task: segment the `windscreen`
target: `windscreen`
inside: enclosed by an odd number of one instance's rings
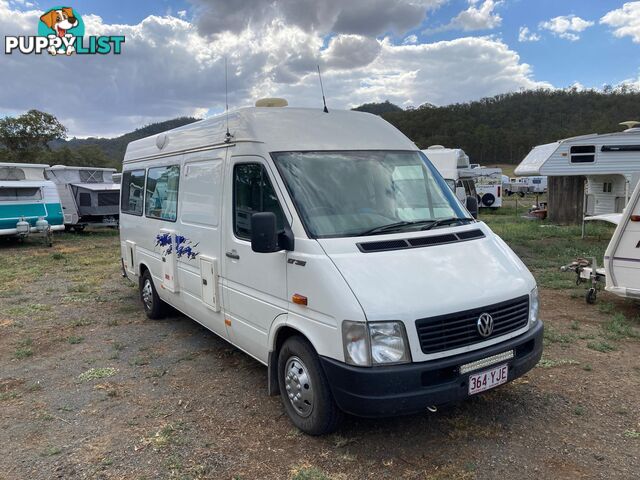
[[[372,229],[400,223],[428,222],[446,218],[468,216],[461,208],[448,186],[420,152],[374,151],[322,151],[318,152],[288,152],[274,153],[273,156],[309,235],[315,238],[368,235]]]

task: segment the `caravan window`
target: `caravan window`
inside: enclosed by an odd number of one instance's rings
[[[276,215],[277,229],[282,230],[284,223],[284,215],[277,197],[264,166],[260,164],[239,164],[234,167],[234,232],[237,237],[249,239],[251,235],[251,214],[262,212],[272,212]]]
[[[570,151],[570,163],[591,163],[595,161],[595,146],[591,145],[585,146],[571,146]]]
[[[150,168],[147,174],[145,205],[145,215],[150,218],[155,218],[167,221],[176,221],[177,211],[178,190],[180,170],[180,166],[174,165],[173,166]]]
[[[611,193],[612,191],[612,183],[610,182],[604,182],[603,185],[603,193]]]
[[[141,169],[139,170],[135,170],[123,172],[121,186],[121,212],[141,216],[143,208],[143,195],[145,180],[145,170]]]
[[[0,168],[0,180],[5,181],[14,181],[25,180],[26,177],[23,169],[16,167],[12,167],[4,166]]]
[[[42,196],[41,189],[37,187],[19,188],[14,188],[0,187],[0,201],[12,201],[35,200],[41,200]]]
[[[103,182],[103,175],[101,170],[80,170],[79,173],[80,179],[82,183],[99,183]]]

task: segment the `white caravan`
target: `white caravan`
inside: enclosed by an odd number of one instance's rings
[[[474,180],[475,174],[470,168],[469,158],[462,149],[456,149],[446,148],[441,145],[433,145],[422,151],[436,168],[459,200],[467,205],[472,212],[472,206],[468,204],[468,197],[478,198]]]
[[[636,187],[624,211],[606,251],[604,259],[604,265],[606,277],[606,290],[620,296],[629,298],[640,299],[640,182]]]
[[[533,176],[529,177],[516,177],[508,179],[504,184],[505,194],[509,196],[516,194],[522,197],[526,194],[542,194],[547,192],[548,186],[548,180],[546,176]]]
[[[516,378],[533,368],[541,356],[543,326],[538,317],[538,296],[534,278],[512,250],[483,223],[473,220],[423,153],[404,135],[380,117],[362,112],[260,107],[237,110],[130,143],[123,162],[120,229],[123,273],[139,285],[142,302],[148,318],[159,318],[168,303],[267,366],[268,391],[281,395],[286,412],[296,426],[309,434],[323,434],[336,428],[342,412],[371,417],[435,410],[436,406],[463,399]]]
[[[82,231],[87,225],[100,226],[117,226],[119,214],[120,185],[113,182],[113,175],[117,170],[110,168],[84,167],[55,165],[46,170],[46,176],[56,184],[64,210],[64,222],[67,228]]]
[[[489,167],[478,166],[472,170],[476,175],[475,180],[475,184],[478,197],[479,206],[489,208],[495,209],[502,206],[503,181],[502,169]]]
[[[44,234],[50,244],[49,233],[53,231],[64,230],[62,209],[59,197],[54,184],[45,179],[44,171],[49,165],[12,163],[0,163],[0,236],[16,236],[23,238],[32,233],[39,233]]]
[[[547,144],[534,147],[515,170],[517,176],[585,176],[587,180],[585,191],[585,215],[589,216],[622,212],[631,193],[640,179],[640,128],[634,126],[639,122],[622,122],[626,126],[632,127],[622,132],[603,134],[592,134],[570,138]]]

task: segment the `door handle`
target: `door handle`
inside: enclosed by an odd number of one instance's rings
[[[239,260],[240,258],[240,257],[235,250],[233,250],[231,251],[226,253],[225,255],[229,258],[236,260]]]

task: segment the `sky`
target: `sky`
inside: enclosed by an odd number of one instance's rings
[[[364,103],[388,100],[403,107],[431,104],[440,105],[470,101],[497,94],[539,88],[594,88],[625,83],[640,88],[640,1],[584,0],[105,0],[76,0],[67,4],[85,21],[85,36],[125,35],[122,54],[55,56],[0,52],[0,116],[17,115],[34,108],[54,114],[69,130],[70,136],[115,136],[154,122],[186,115],[204,117],[225,110],[225,62],[227,58],[229,102],[231,108],[251,105],[259,98],[275,96],[286,98],[291,106],[322,107],[316,66],[321,67],[328,108],[350,108]],[[36,0],[0,0],[0,40],[7,35],[36,35],[40,15],[61,4]]]

